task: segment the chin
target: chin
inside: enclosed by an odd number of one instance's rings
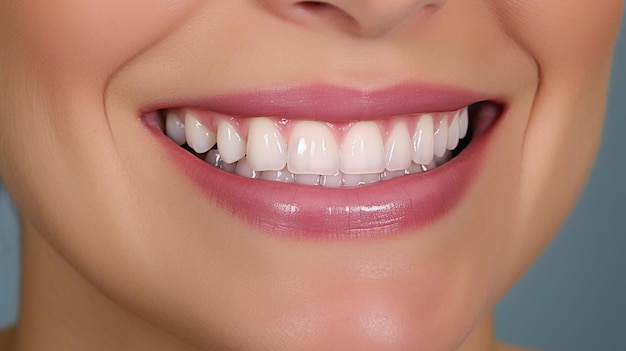
[[[614,39],[623,3],[614,0],[601,7],[583,2],[528,5],[491,1],[432,1],[407,17],[392,17],[400,8],[367,1],[386,21],[374,23],[358,7],[330,3],[261,1],[267,6],[245,1],[219,2],[190,1],[183,3],[133,1],[122,16],[116,6],[73,4],[84,16],[53,10],[47,2],[23,1],[14,5],[12,16],[0,15],[0,29],[13,35],[0,45],[0,58],[7,68],[0,87],[11,87],[11,99],[0,98],[6,128],[0,128],[0,172],[24,218],[68,265],[114,304],[143,322],[200,348],[227,350],[393,350],[450,351],[484,347],[493,306],[551,239],[572,206],[588,175],[599,142]],[[588,21],[571,22],[570,18],[594,11],[600,11]]]

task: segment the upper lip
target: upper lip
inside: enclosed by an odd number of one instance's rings
[[[454,111],[479,101],[488,100],[488,96],[468,89],[425,83],[405,83],[377,89],[360,89],[323,84],[284,86],[273,87],[256,90],[205,97],[176,98],[149,106],[143,111],[171,108],[193,108],[211,110],[225,115],[241,117],[278,117],[297,120],[317,120],[331,122],[342,122],[385,119],[395,116],[424,113]]]

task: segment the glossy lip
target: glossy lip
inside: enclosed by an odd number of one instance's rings
[[[367,186],[348,189],[338,189],[256,180],[228,173],[206,163],[171,141],[162,131],[158,119],[158,109],[184,106],[209,109],[223,113],[242,116],[276,115],[291,119],[322,119],[330,122],[371,119],[403,114],[454,110],[485,99],[472,92],[444,88],[422,91],[425,85],[411,85],[407,91],[405,85],[366,93],[344,88],[317,86],[266,90],[252,93],[164,103],[150,106],[151,112],[143,114],[143,121],[161,143],[175,164],[216,203],[234,216],[267,233],[293,238],[340,239],[378,237],[401,233],[420,228],[433,222],[450,211],[461,198],[476,177],[482,158],[477,156],[483,153],[492,130],[491,122],[473,120],[475,130],[479,130],[480,137],[473,141],[456,157],[444,165],[428,172],[401,177]],[[400,96],[412,95],[412,100],[399,106],[395,105]],[[429,102],[425,97],[438,99]],[[336,100],[336,105],[325,105]],[[367,111],[364,117],[358,114]],[[410,93],[423,92],[415,96]]]

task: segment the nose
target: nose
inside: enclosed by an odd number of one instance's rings
[[[283,0],[260,0],[268,8],[293,21],[304,24],[333,26],[338,27],[355,35],[370,37],[383,36],[397,28],[408,20],[428,17],[440,9],[446,4],[448,0],[335,0],[313,1]]]

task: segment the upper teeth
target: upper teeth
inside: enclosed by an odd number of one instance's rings
[[[235,173],[255,178],[330,186],[346,186],[362,184],[401,175],[432,168],[435,161],[449,158],[449,154],[468,133],[468,107],[449,113],[434,113],[406,116],[380,121],[362,121],[337,125],[316,121],[292,121],[263,117],[244,119],[222,116],[200,121],[199,115],[203,112],[190,109],[168,110],[165,116],[165,133],[180,146],[186,143],[198,154],[209,152],[206,161]]]

